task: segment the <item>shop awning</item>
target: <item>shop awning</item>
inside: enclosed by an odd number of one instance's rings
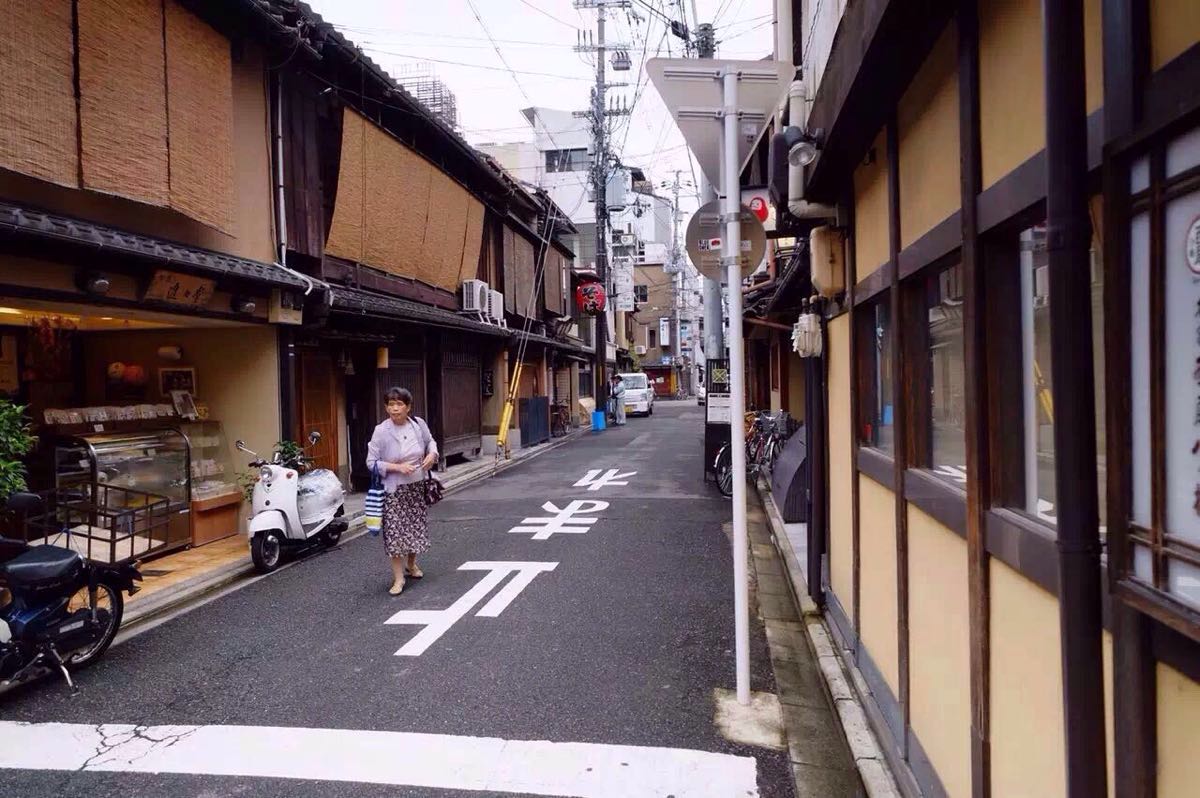
[[[238,278],[287,290],[304,290],[311,287],[310,283],[276,265],[207,250],[57,214],[31,209],[7,202],[0,202],[0,238],[19,239],[23,238],[61,244],[87,251],[137,258],[174,269],[216,278]]]
[[[388,318],[432,326],[463,330],[485,335],[504,337],[512,335],[513,331],[494,326],[451,311],[395,297],[347,287],[331,286],[329,290],[332,310],[338,313]]]

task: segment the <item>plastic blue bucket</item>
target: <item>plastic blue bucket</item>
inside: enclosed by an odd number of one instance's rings
[[[592,431],[597,432],[606,429],[606,414],[602,411],[593,411],[592,416]]]

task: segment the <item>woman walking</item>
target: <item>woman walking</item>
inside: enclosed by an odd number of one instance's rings
[[[411,414],[413,399],[409,390],[393,387],[386,392],[385,400],[388,417],[377,426],[368,445],[367,466],[373,473],[377,470],[384,482],[385,494],[382,526],[385,549],[390,559],[394,578],[389,593],[398,596],[404,588],[406,575],[418,579],[424,575],[416,563],[416,557],[429,549],[427,514],[424,485],[425,473],[438,460],[438,449],[425,422]]]

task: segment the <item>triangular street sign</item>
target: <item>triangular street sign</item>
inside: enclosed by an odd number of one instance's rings
[[[787,90],[795,68],[792,64],[769,60],[754,61],[713,59],[668,59],[656,58],[648,61],[646,66],[651,80],[675,119],[680,130],[711,185],[720,186],[721,140],[723,129],[723,77],[729,69],[739,73],[738,92],[739,129],[737,163],[743,164]]]

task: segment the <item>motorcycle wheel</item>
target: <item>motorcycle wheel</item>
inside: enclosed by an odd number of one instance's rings
[[[717,487],[722,495],[726,497],[732,496],[733,492],[733,474],[731,448],[725,445],[719,452],[715,462],[715,467]]]
[[[279,532],[275,530],[268,530],[255,536],[251,543],[251,557],[256,571],[261,574],[266,574],[275,570],[280,564],[282,557],[282,543]]]
[[[69,601],[68,607],[71,611],[93,608],[101,625],[101,635],[93,644],[84,649],[73,652],[64,659],[65,664],[73,671],[81,670],[95,663],[104,653],[113,641],[119,629],[123,613],[123,597],[120,590],[106,583],[101,583],[97,586],[95,607],[91,607],[89,593],[86,587],[77,592]]]

